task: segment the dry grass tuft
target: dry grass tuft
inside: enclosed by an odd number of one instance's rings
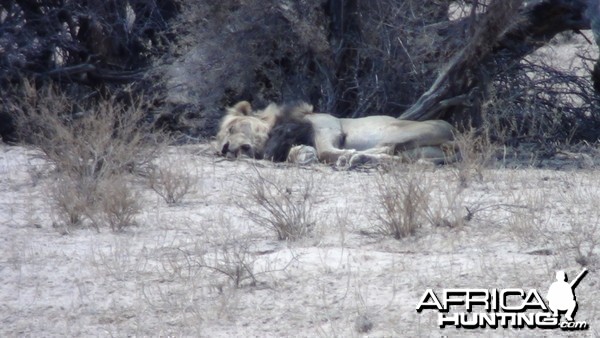
[[[379,209],[375,212],[375,216],[378,220],[378,231],[383,234],[391,236],[396,239],[401,239],[415,234],[416,230],[425,222],[425,218],[429,203],[429,197],[431,190],[431,185],[426,176],[416,170],[409,168],[406,172],[399,169],[394,169],[387,173],[381,173],[377,178],[377,194]]]
[[[106,180],[102,181],[99,187],[98,191],[100,199],[99,208],[100,219],[106,224],[108,224],[113,231],[120,231],[127,227],[135,224],[134,218],[141,210],[140,198],[131,187],[131,184],[127,183],[122,177],[110,181]]]
[[[460,153],[460,160],[453,164],[454,171],[459,185],[462,189],[468,187],[472,181],[483,182],[485,169],[494,161],[495,147],[489,139],[487,130],[482,134],[478,134],[473,128],[463,133],[455,135],[455,142]]]
[[[549,194],[545,191],[537,189],[521,192],[515,199],[520,208],[513,210],[507,219],[509,229],[512,235],[525,250],[543,250],[559,256],[563,259],[573,260],[582,266],[595,267],[600,262],[598,258],[600,251],[600,217],[597,202],[600,198],[600,193],[597,179],[594,172],[586,174],[580,174],[577,180],[570,180],[570,175],[556,180],[554,192],[560,195],[559,199],[560,203],[553,202]]]
[[[316,193],[314,176],[302,176],[297,169],[290,169],[289,175],[283,176],[267,177],[255,168],[255,176],[245,180],[247,195],[253,203],[253,207],[237,203],[245,212],[248,218],[258,225],[274,231],[278,240],[296,240],[308,236],[313,230],[315,223],[315,218],[314,208],[316,200]]]
[[[98,230],[102,224],[108,224],[112,230],[122,230],[125,226],[133,224],[133,217],[139,210],[138,198],[129,185],[123,183],[130,174],[146,170],[159,149],[145,123],[146,113],[142,106],[142,98],[137,100],[117,99],[117,95],[79,101],[74,100],[62,91],[50,85],[39,88],[27,81],[24,85],[24,95],[12,104],[10,108],[14,111],[20,128],[33,144],[43,152],[44,156],[55,167],[56,183],[50,187],[50,195],[60,221],[67,226],[84,225],[86,220]]]
[[[174,205],[180,203],[187,194],[192,192],[195,180],[193,174],[185,164],[178,161],[168,161],[170,162],[160,164],[156,167],[152,169],[149,179],[150,188],[158,194],[169,205]]]
[[[417,165],[404,167],[398,166],[387,172],[380,172],[376,180],[378,202],[374,211],[374,217],[378,220],[377,227],[378,232],[387,236],[391,236],[396,239],[401,239],[415,234],[418,228],[424,225],[454,227],[463,225],[467,220],[463,189],[452,185],[436,185],[430,173]]]

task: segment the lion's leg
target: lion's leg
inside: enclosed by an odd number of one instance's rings
[[[381,147],[377,147],[364,150],[358,152],[358,153],[367,154],[378,154],[393,155],[395,150],[395,147],[391,146],[379,146]]]
[[[353,163],[359,164],[376,163],[380,160],[390,158],[393,153],[394,148],[390,146],[384,146],[360,151],[353,149],[342,149],[330,147],[328,149],[319,151],[319,160],[328,163],[336,163],[336,166],[343,167]]]
[[[342,130],[331,127],[321,129],[316,131],[315,144],[319,161],[326,163],[334,164],[338,167],[343,168],[349,167],[352,168],[362,164],[370,163],[375,164],[379,162],[382,157],[388,157],[394,152],[394,147],[387,145],[360,151],[353,149],[343,149],[339,148],[339,144],[343,143],[341,140],[343,136]]]
[[[350,157],[356,153],[356,151],[352,149],[344,149],[330,148],[325,150],[321,149],[317,149],[318,153],[318,157],[321,162],[333,164],[331,163],[338,163],[341,161],[346,161],[350,159]]]
[[[347,169],[353,169],[363,165],[375,166],[387,161],[390,162],[394,159],[394,156],[384,153],[371,153],[367,151],[360,151],[351,156],[347,164]]]
[[[401,158],[402,156],[403,161],[410,162],[415,162],[419,160],[423,160],[437,165],[454,163],[460,159],[460,154],[455,147],[453,142],[449,142],[441,145],[431,146],[423,146],[414,148],[409,150],[405,150],[397,153]]]
[[[398,155],[402,157],[403,161],[410,162],[415,162],[419,160],[424,160],[436,164],[441,164],[446,163],[446,155],[440,147],[436,146],[428,146],[424,147],[419,147],[401,152]]]

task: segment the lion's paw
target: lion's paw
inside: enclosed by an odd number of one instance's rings
[[[350,159],[349,165],[349,169],[354,169],[362,166],[369,165],[377,165],[378,161],[376,157],[364,154],[354,154]]]
[[[302,145],[300,146],[296,146],[291,149],[288,156],[288,162],[295,163],[301,165],[309,165],[318,162],[317,150],[313,147]]]
[[[350,161],[352,155],[350,154],[345,154],[340,156],[339,156],[336,163],[336,167],[341,169],[347,167]]]

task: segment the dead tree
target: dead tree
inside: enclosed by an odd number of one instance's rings
[[[600,0],[589,0],[587,9],[586,14],[590,21],[590,26],[594,34],[595,39],[597,45],[600,45]],[[600,58],[596,63],[593,69],[592,74],[592,79],[594,84],[594,88],[596,92],[600,93]]]
[[[407,110],[398,118],[413,120],[425,120],[437,118],[447,118],[453,115],[463,113],[468,106],[476,105],[476,101],[486,83],[492,80],[494,76],[511,65],[518,62],[525,56],[546,43],[558,33],[569,30],[590,29],[590,22],[585,13],[587,5],[585,0],[548,0],[525,6],[522,0],[494,0],[488,6],[470,41],[456,54],[442,71],[427,91]],[[475,18],[471,17],[464,20],[472,20]]]

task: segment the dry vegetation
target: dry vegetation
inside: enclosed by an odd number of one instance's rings
[[[31,82],[24,82],[24,95],[9,102],[20,130],[29,137],[32,144],[41,150],[45,159],[53,165],[55,181],[49,188],[48,194],[54,202],[56,225],[67,230],[73,226],[90,225],[98,229],[106,224],[116,232],[135,223],[134,217],[140,210],[139,201],[129,182],[134,174],[147,171],[159,148],[158,138],[150,133],[144,122],[145,115],[141,103],[142,98],[126,103],[117,101],[116,95],[85,101],[76,101],[61,90],[51,85],[38,88]]]
[[[243,183],[245,192],[240,198],[238,204],[245,212],[247,217],[259,226],[263,226],[275,233],[278,240],[296,240],[308,236],[313,230],[316,219],[314,211],[317,200],[317,187],[313,177],[307,177],[299,174],[298,169],[291,169],[285,178],[274,176],[266,177],[255,169],[256,176],[247,178]],[[247,206],[247,198],[254,202],[255,206]]]
[[[198,169],[187,163],[183,157],[179,156],[169,156],[161,160],[152,168],[148,179],[150,188],[156,192],[168,205],[175,205],[181,203],[185,196],[194,192],[194,187],[200,173]]]
[[[575,318],[589,322],[591,335],[599,333],[600,309],[593,295],[598,279],[600,233],[598,153],[581,154],[586,167],[569,157],[552,157],[554,165],[535,158],[512,158],[490,140],[491,128],[485,133],[468,132],[456,136],[463,161],[448,166],[390,163],[384,166],[347,171],[324,165],[305,167],[250,160],[230,161],[215,157],[209,146],[164,146],[159,136],[147,133],[139,105],[123,105],[112,97],[77,104],[51,87],[36,89],[32,84],[20,103],[19,123],[35,131],[34,147],[2,147],[0,154],[0,188],[4,199],[0,199],[0,225],[3,234],[1,282],[6,286],[0,294],[0,312],[6,318],[0,331],[4,336],[58,334],[82,335],[303,336],[412,336],[445,334],[436,326],[436,313],[415,313],[415,305],[425,288],[477,287],[498,288],[537,288],[543,294],[553,280],[555,270],[564,269],[571,276],[585,267],[592,271],[576,290],[580,309]],[[508,330],[476,331],[472,334],[517,336],[523,332]],[[561,170],[532,168],[545,162],[552,168],[571,167]],[[79,113],[65,117],[61,112],[79,109]],[[534,330],[527,334],[548,334]]]
[[[438,329],[436,313],[415,313],[416,302],[426,288],[536,288],[544,295],[559,268],[572,276],[586,266],[591,272],[576,289],[580,309],[575,317],[591,324],[587,335],[600,336],[600,304],[596,299],[600,261],[600,157],[595,145],[575,142],[596,137],[595,97],[589,84],[590,61],[562,72],[535,55],[501,74],[485,90],[482,121],[472,121],[476,127],[456,136],[463,161],[444,167],[394,163],[386,167],[343,171],[324,165],[302,167],[251,160],[230,161],[217,158],[206,145],[167,147],[164,135],[149,132],[149,106],[166,98],[144,98],[126,86],[88,87],[87,76],[98,76],[120,57],[129,58],[137,45],[146,56],[170,50],[164,35],[152,33],[133,20],[126,55],[114,55],[116,48],[80,54],[71,49],[86,42],[63,32],[70,24],[75,32],[83,22],[57,22],[59,40],[45,39],[44,46],[25,58],[33,60],[48,47],[53,52],[44,54],[59,70],[39,70],[45,76],[61,78],[67,71],[89,69],[76,78],[85,89],[58,82],[22,79],[18,71],[19,85],[2,89],[1,103],[3,111],[12,113],[31,146],[0,147],[0,336],[423,336],[455,334],[521,336],[525,332],[505,329],[470,332]],[[189,31],[177,42],[191,51],[167,72],[170,100],[191,88],[196,104],[179,111],[183,117],[201,118],[205,133],[215,123],[216,108],[238,99],[269,100],[308,98],[324,110],[357,117],[367,112],[398,112],[408,107],[436,76],[439,66],[457,50],[462,35],[446,43],[441,31],[469,32],[454,20],[437,25],[448,13],[447,3],[416,1],[361,3],[363,42],[332,33],[330,41],[324,23],[323,9],[307,1],[242,2],[230,0],[207,4],[193,2],[173,32]],[[137,5],[129,8],[162,31],[179,3],[167,1],[161,15]],[[102,74],[109,78],[132,78],[150,59],[145,57],[123,68]],[[574,335],[570,332],[528,330],[525,335]],[[0,58],[0,64],[7,64],[25,50],[16,49]],[[99,58],[92,68],[80,68],[83,56]],[[192,49],[190,40],[206,43]],[[418,23],[426,29],[407,29]],[[335,27],[340,32],[354,27]],[[39,38],[26,35],[31,43]]]
[[[424,289],[449,287],[536,288],[543,294],[553,280],[555,270],[564,268],[571,277],[584,266],[592,271],[576,290],[580,306],[576,318],[591,323],[589,334],[598,334],[600,310],[593,294],[597,282],[600,217],[596,203],[600,189],[597,167],[556,171],[523,167],[510,170],[502,160],[483,165],[479,160],[445,167],[399,164],[387,168],[340,171],[324,165],[300,168],[260,161],[228,161],[215,158],[206,146],[164,147],[153,167],[171,168],[168,163],[185,163],[190,174],[184,180],[190,188],[180,202],[172,203],[156,192],[152,176],[118,175],[98,182],[98,192],[109,182],[111,200],[99,200],[95,208],[105,211],[97,228],[71,227],[68,236],[51,225],[58,212],[55,198],[45,192],[58,182],[75,182],[66,174],[59,174],[52,159],[38,150],[15,147],[0,147],[1,190],[4,197],[0,202],[0,223],[4,240],[1,282],[6,286],[0,294],[4,319],[1,333],[6,336],[28,334],[114,335],[309,336],[385,336],[442,334],[434,313],[416,313],[414,307]],[[476,334],[517,336],[523,332],[505,330],[472,332]],[[479,169],[466,171],[466,187],[456,178],[462,166]],[[534,329],[526,334],[548,334]],[[136,215],[129,219],[118,215]]]

